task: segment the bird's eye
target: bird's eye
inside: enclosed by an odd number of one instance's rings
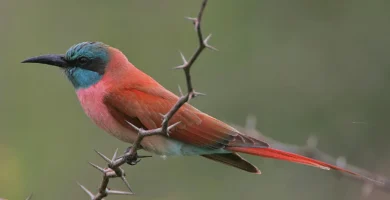
[[[90,60],[88,58],[84,57],[80,57],[79,59],[78,57],[78,62],[81,64],[85,64]]]

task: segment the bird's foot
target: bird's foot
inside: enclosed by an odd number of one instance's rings
[[[146,158],[151,157],[153,156],[148,156],[138,155],[137,151],[134,155],[135,156],[131,156],[131,155],[126,157],[125,160],[126,158],[126,163],[133,166],[134,165],[135,165],[140,162],[142,158]],[[130,151],[132,147],[130,147],[132,146],[128,147],[124,153],[125,155]]]

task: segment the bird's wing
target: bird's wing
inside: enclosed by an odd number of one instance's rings
[[[162,121],[162,114],[166,114],[178,100],[177,96],[161,87],[151,87],[149,88],[139,87],[125,88],[119,88],[111,89],[104,98],[104,103],[117,121],[127,128],[134,129],[126,122],[129,122],[139,127],[146,129],[153,129],[161,127]],[[224,148],[229,146],[238,147],[268,147],[267,143],[258,140],[241,134],[236,130],[228,125],[200,111],[186,103],[176,113],[169,122],[170,125],[180,121],[180,124],[170,131],[169,137],[180,141],[186,143],[205,148],[214,149]]]

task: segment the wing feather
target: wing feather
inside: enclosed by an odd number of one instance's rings
[[[161,114],[166,114],[177,101],[178,97],[163,88],[150,88],[134,87],[132,88],[121,88],[111,89],[104,99],[105,104],[119,122],[126,127],[131,128],[126,121],[128,121],[139,127],[146,129],[151,129],[160,128],[162,121]],[[172,124],[180,121],[181,123],[170,132],[170,137],[179,141],[201,147],[211,149],[219,149],[228,146],[246,146],[250,142],[250,146],[269,147],[266,143],[241,134],[236,130],[228,125],[208,115],[201,112],[187,103],[182,106],[172,118],[168,124]]]

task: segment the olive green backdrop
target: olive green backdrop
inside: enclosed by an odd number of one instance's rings
[[[193,81],[196,89],[209,95],[191,101],[197,108],[229,123],[244,124],[248,113],[257,116],[259,130],[268,136],[289,143],[304,145],[310,135],[318,136],[320,149],[335,156],[346,155],[348,162],[390,177],[389,140],[390,79],[389,56],[390,34],[390,2],[385,0],[270,0],[248,1],[210,0],[204,16],[204,33],[214,33],[210,43],[219,48],[219,52],[205,51],[193,67]],[[0,0],[0,197],[11,199],[24,199],[33,191],[35,200],[46,199],[88,199],[76,183],[77,181],[94,191],[101,179],[101,174],[87,164],[87,160],[103,166],[103,161],[94,153],[93,148],[111,156],[117,147],[122,151],[128,146],[98,129],[83,113],[71,85],[59,69],[48,66],[19,64],[26,57],[49,53],[64,53],[71,45],[83,41],[102,41],[122,50],[136,66],[152,76],[169,89],[177,93],[177,85],[185,85],[183,72],[169,70],[180,63],[179,49],[189,56],[195,49],[197,40],[192,26],[184,17],[197,15],[201,1],[159,0],[132,0],[106,1]],[[130,197],[110,197],[107,199],[157,199],[182,200],[215,199],[330,200],[350,200],[361,199],[362,183],[338,176],[334,173],[294,164],[248,156],[264,173],[260,176],[250,174],[197,157],[171,158],[164,160],[156,156],[133,167],[125,167],[130,182],[137,195]],[[375,190],[367,199],[388,199],[390,194]],[[116,189],[126,188],[116,179],[110,186]]]

